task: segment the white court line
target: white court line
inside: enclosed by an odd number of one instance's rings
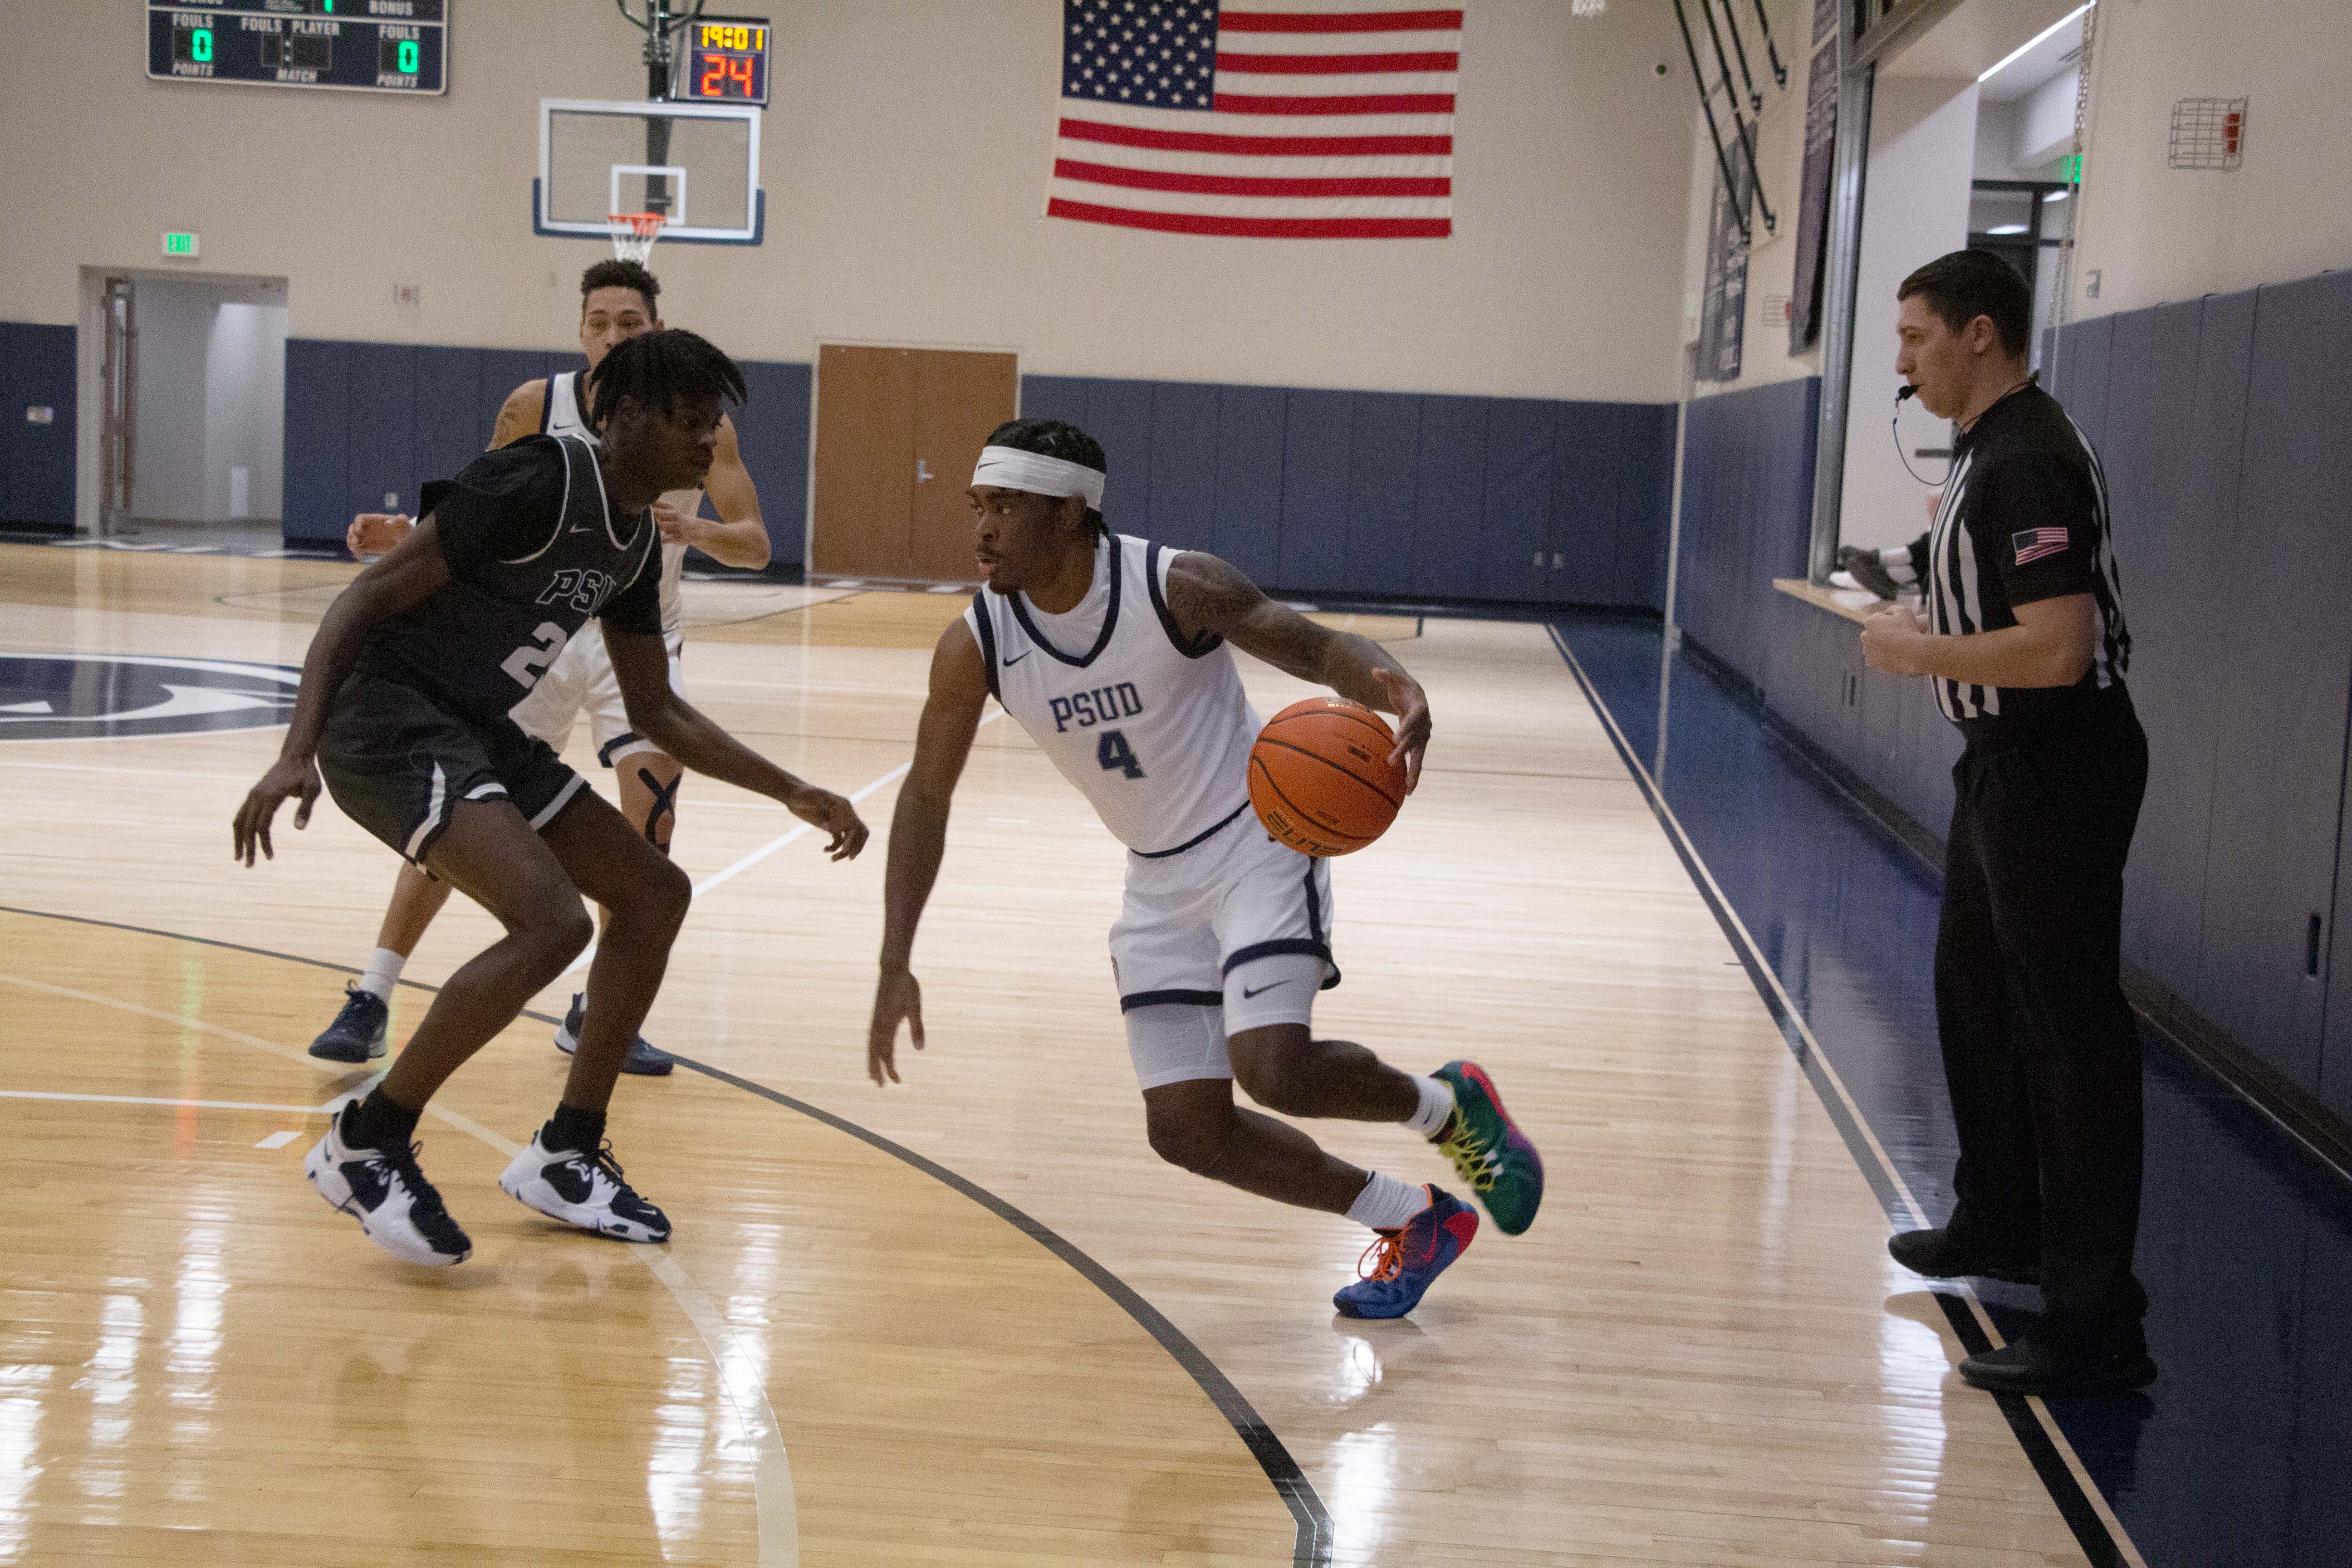
[[[693,896],[698,899],[815,830],[814,825],[802,823],[693,887]],[[861,802],[908,773],[912,763],[902,763],[847,796],[852,804]],[[592,942],[562,973],[568,975],[587,967],[593,961],[596,948]],[[1000,706],[984,716],[976,728],[983,727],[1002,717],[1004,711]]]
[[[699,1333],[719,1374],[721,1390],[756,1440],[755,1502],[761,1568],[798,1568],[796,1504],[786,1449],[753,1352],[741,1344],[710,1300],[662,1246],[630,1245],[627,1254],[646,1266],[663,1283]],[[426,1113],[513,1158],[523,1147],[459,1113],[428,1103]]]
[[[272,1103],[20,1090],[0,1090],[0,1099],[115,1104],[242,1110],[263,1110],[308,1116],[320,1113],[320,1108]],[[289,1141],[299,1134],[289,1132],[278,1136]]]
[[[1925,1212],[1867,1121],[1800,1010],[1689,837],[1566,641],[1556,629],[1547,628],[1633,770],[1705,882],[1717,907],[1732,924],[1759,972],[1766,976],[1787,1017],[1790,1019],[1910,1215],[1915,1227],[1927,1226]],[[2027,1396],[2026,1402],[2126,1562],[2135,1568],[2147,1568],[2147,1563],[2040,1396]],[[1990,1344],[1999,1349],[2007,1343],[1972,1288],[1953,1280]]]
[[[258,1150],[275,1150],[284,1148],[301,1135],[298,1131],[281,1131],[270,1134],[256,1143],[254,1147]]]
[[[754,1356],[740,1345],[713,1304],[681,1267],[659,1247],[632,1246],[626,1250],[658,1278],[701,1335],[720,1377],[722,1391],[754,1436],[760,1452],[755,1472],[755,1515],[759,1525],[759,1568],[799,1568],[796,1512],[787,1453]],[[194,1027],[310,1065],[310,1058],[271,1041],[113,998],[0,973],[0,981]],[[457,1112],[428,1104],[427,1112],[450,1126],[476,1137],[511,1159],[520,1146]],[[352,1097],[341,1096],[320,1107],[235,1105],[241,1109],[263,1109],[307,1114],[331,1111]],[[110,1100],[114,1097],[5,1093],[8,1098]],[[208,1103],[158,1100],[159,1104]]]

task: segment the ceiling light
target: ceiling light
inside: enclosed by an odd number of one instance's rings
[[[2027,232],[2027,226],[2020,223],[2011,223],[1993,226],[1986,231],[1989,235],[1995,236],[2021,235]]]
[[[2078,7],[1983,72],[1976,80],[1980,85],[2080,17],[2092,7],[2088,3]]]
[[[2042,199],[2045,205],[2051,203],[2062,201],[2067,198],[2067,191],[2062,189],[2050,192],[2044,195]]]

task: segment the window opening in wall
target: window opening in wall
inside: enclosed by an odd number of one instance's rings
[[[2041,326],[2048,321],[2056,286],[2057,259],[2064,231],[2063,206],[2073,198],[2068,185],[2056,182],[1980,180],[1972,182],[1968,244],[2000,254],[2033,287],[2035,328],[2029,349],[2031,366],[2039,371],[2042,358]]]

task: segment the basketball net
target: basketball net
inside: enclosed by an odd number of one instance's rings
[[[608,229],[615,256],[619,259],[645,265],[667,219],[661,213],[642,213],[608,215]]]

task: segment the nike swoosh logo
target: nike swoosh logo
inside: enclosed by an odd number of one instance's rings
[[[1284,984],[1291,984],[1296,977],[1285,981],[1271,983],[1267,985],[1252,989],[1244,985],[1243,993],[1244,999],[1252,999],[1256,995]]]
[[[1024,651],[1021,655],[1003,658],[1002,662],[1003,668],[1009,668],[1030,656],[1034,650],[1031,649]]]

